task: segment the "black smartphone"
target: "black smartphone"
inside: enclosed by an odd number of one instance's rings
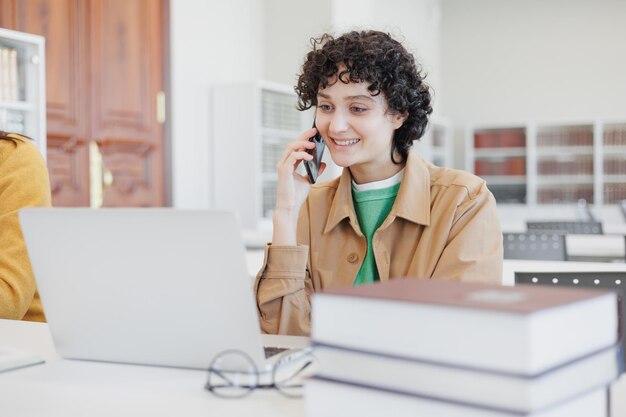
[[[319,170],[322,160],[323,153],[325,148],[325,143],[322,138],[318,131],[315,135],[309,138],[309,142],[314,142],[316,146],[312,149],[307,149],[307,153],[313,156],[313,160],[309,161],[304,160],[304,165],[310,180],[313,185],[318,177]],[[315,120],[313,123],[313,127],[315,127]]]

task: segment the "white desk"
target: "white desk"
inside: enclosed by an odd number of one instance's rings
[[[506,285],[514,285],[514,280],[515,272],[579,272],[588,271],[592,272],[615,271],[626,272],[626,263],[587,262],[553,261],[519,260],[504,260],[503,265],[503,283]]]
[[[626,272],[626,263],[584,262],[535,261],[533,260],[504,260],[503,265],[503,283],[506,285],[514,285],[515,272],[583,272],[585,271],[592,272],[615,271]],[[613,417],[626,417],[626,376],[622,375],[621,379],[616,382],[612,389],[612,399]]]
[[[0,320],[0,345],[39,352],[49,361],[44,364],[0,374],[0,415],[13,417],[136,416],[211,416],[230,417],[267,416],[278,417],[285,416],[296,417],[305,415],[304,401],[300,399],[288,399],[273,391],[258,391],[243,399],[233,400],[217,398],[203,389],[206,378],[206,372],[162,368],[89,362],[60,360],[56,353],[46,324]],[[574,262],[518,261],[505,260],[503,270],[504,284],[513,285],[515,272],[552,271],[626,271],[626,264]],[[613,417],[626,417],[626,377],[622,377],[612,388]]]
[[[234,416],[248,417],[252,416],[293,417],[304,416],[304,401],[300,399],[288,399],[277,392],[260,390],[243,399],[234,400],[215,397],[203,388],[206,381],[206,372],[164,368],[62,360],[56,356],[47,324],[0,320],[0,345],[40,352],[48,363],[0,374],[0,415],[14,417],[133,416],[183,416],[187,417]]]

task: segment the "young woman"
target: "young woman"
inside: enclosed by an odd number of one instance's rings
[[[335,39],[327,34],[313,41],[313,50],[308,53],[296,86],[301,110],[316,106],[316,126],[336,164],[344,167],[342,175],[334,180],[312,186],[307,177],[294,172],[301,161],[313,159],[306,151],[315,147],[308,139],[317,131],[311,128],[288,145],[278,166],[278,185],[276,206],[273,218],[273,241],[266,249],[265,262],[256,279],[255,286],[262,330],[268,333],[305,335],[310,333],[310,297],[314,292],[328,288],[357,285],[399,277],[444,279],[501,283],[503,245],[495,201],[482,179],[465,172],[437,167],[423,160],[411,149],[412,143],[423,135],[431,111],[431,95],[411,54],[387,34],[375,31],[349,32]]]
[[[19,223],[18,210],[28,206],[51,206],[51,199],[47,168],[39,151],[26,137],[0,131],[0,318],[7,319],[38,321],[45,321],[45,318]]]

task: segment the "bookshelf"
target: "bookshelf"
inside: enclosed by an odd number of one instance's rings
[[[466,169],[485,179],[500,205],[512,204],[535,206],[573,206],[582,198],[595,207],[615,204],[626,198],[626,121],[594,120],[596,121],[536,122],[515,123],[494,125],[471,125],[466,130]]]
[[[514,125],[501,127],[485,125],[470,128],[466,144],[466,169],[485,179],[498,202],[504,203],[525,204],[528,199],[527,182],[528,151],[527,144],[528,129],[523,125]]]
[[[0,28],[0,130],[23,134],[32,137],[45,159],[46,155],[46,117],[45,94],[45,39],[39,36]]]
[[[538,125],[536,130],[537,176],[537,204],[563,204],[575,203],[582,198],[589,203],[594,203],[594,124],[563,125]]]
[[[626,199],[626,122],[616,123],[607,123],[603,125],[601,134],[602,142],[603,182],[602,195],[604,203],[609,204],[614,204]]]

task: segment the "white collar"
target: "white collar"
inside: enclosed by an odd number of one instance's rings
[[[371,182],[370,183],[358,184],[352,178],[352,185],[356,191],[361,191],[374,190],[386,188],[393,186],[401,182],[403,178],[405,168],[404,168],[391,177],[383,180]]]

